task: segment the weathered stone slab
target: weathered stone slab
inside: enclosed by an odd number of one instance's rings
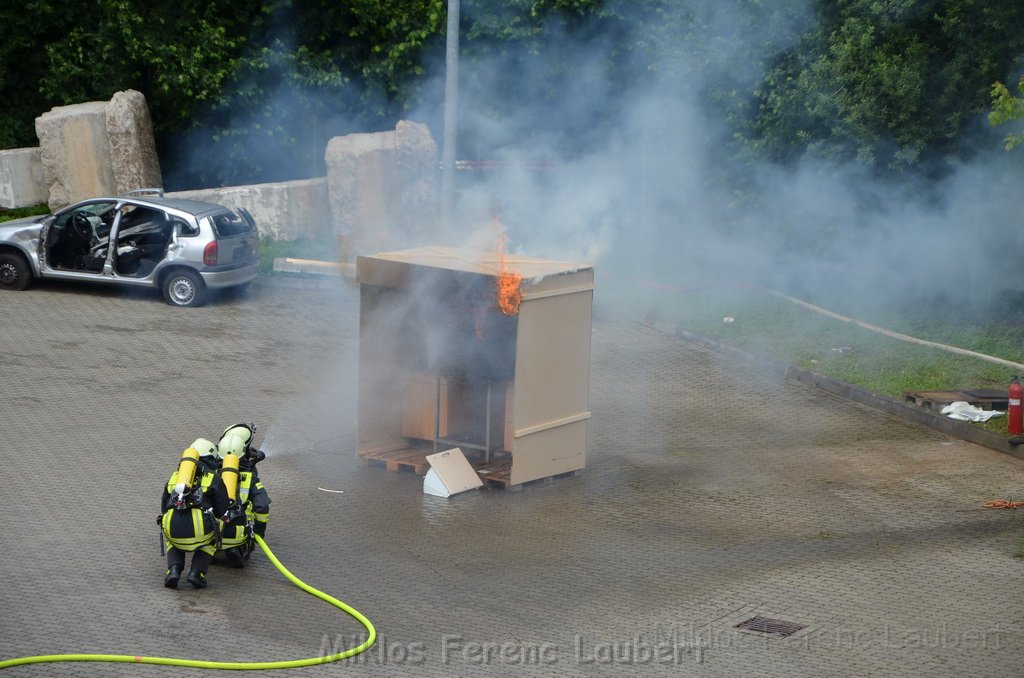
[[[116,192],[122,194],[132,190],[163,186],[149,110],[145,96],[134,89],[115,93],[106,107],[106,129],[111,167],[114,177]]]
[[[233,208],[243,207],[251,212],[260,229],[261,235],[268,235],[274,239],[287,240],[311,239],[316,241],[333,242],[326,180],[322,177],[313,179],[185,191],[170,193],[166,196],[214,202]],[[335,258],[336,252],[325,253],[325,258]]]
[[[426,125],[401,120],[394,131],[354,134],[332,138],[328,143],[325,155],[329,201],[334,228],[339,237],[348,241],[354,253],[371,252],[422,244],[428,238],[437,216],[438,162],[437,146]]]
[[[36,119],[35,124],[40,146],[43,171],[49,206],[55,209],[84,198],[122,194],[135,189],[161,187],[162,181],[149,112],[144,95],[133,90],[116,93],[109,102],[90,102],[53,108]]]
[[[30,207],[47,203],[40,149],[36,147],[5,150],[0,150],[0,208],[12,209]]]
[[[40,141],[41,158],[50,209],[57,209],[77,200],[92,196],[113,194],[117,189],[111,165],[106,132],[106,102],[87,102],[68,106],[55,107],[35,120],[36,133]]]

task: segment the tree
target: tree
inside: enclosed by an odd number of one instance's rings
[[[988,108],[988,84],[1002,77],[1024,47],[1024,5],[980,0],[905,0],[884,3],[873,0],[847,0],[837,3],[818,0],[816,25],[791,49],[779,54],[757,92],[757,113],[746,121],[744,132],[747,141],[773,160],[788,161],[809,153],[842,161],[856,159],[881,171],[897,172],[915,169],[940,172],[952,160],[969,158],[975,146],[974,121]]]
[[[989,121],[993,126],[997,126],[1024,119],[1024,98],[1015,97],[1003,83],[998,81],[993,84],[991,89],[992,103],[992,109],[989,115]],[[1009,151],[1024,142],[1024,132],[1010,132],[1004,139],[1004,147]],[[1022,76],[1018,84],[1018,91],[1024,94],[1024,76]]]
[[[4,26],[4,38],[0,43],[0,90],[4,95],[4,104],[0,109],[0,148],[28,147],[37,145],[33,119],[53,106],[64,102],[43,94],[38,83],[50,66],[45,46],[54,40],[53,36],[63,36],[77,20],[85,18],[84,7],[65,6],[52,0],[29,0],[22,3],[0,3],[0,26]]]

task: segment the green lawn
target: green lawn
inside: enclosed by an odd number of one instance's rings
[[[644,299],[640,308],[633,302],[629,305],[653,321],[700,334],[758,355],[794,365],[903,401],[905,390],[937,391],[984,388],[1005,389],[1018,370],[981,359],[895,339],[870,329],[817,312],[762,289],[751,287],[714,287],[679,289],[664,287],[638,287],[631,292],[621,292],[631,299]],[[936,302],[931,308],[920,307],[911,312],[889,309],[853,319],[921,339],[944,344],[1024,364],[1024,328],[996,318],[979,318],[976,311],[953,311]],[[997,433],[1006,434],[1005,415],[978,425]],[[839,309],[827,309],[844,316]]]
[[[27,208],[9,209],[0,209],[0,222],[23,217],[45,215],[51,213],[46,205],[41,205]]]

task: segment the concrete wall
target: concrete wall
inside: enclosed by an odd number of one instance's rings
[[[322,241],[329,241],[333,234],[326,178],[195,190],[166,193],[167,197],[185,198],[217,203],[233,208],[244,207],[250,211],[258,224],[261,234],[280,240],[312,239]]]
[[[0,150],[0,208],[11,209],[30,207],[46,203],[48,196],[45,187],[40,148],[21,148],[23,149]]]
[[[438,148],[427,125],[402,120],[394,130],[333,137],[325,148],[326,178],[182,191],[167,196],[197,199],[250,210],[264,235],[281,240],[308,239],[336,244],[340,261],[351,261],[354,254],[426,244],[433,232],[438,212]],[[91,102],[54,108],[35,119],[40,148],[0,152],[0,207],[25,207],[45,203],[54,210],[88,197],[120,195],[139,188],[160,188],[162,183],[148,108],[143,94],[132,90],[116,93],[109,102]]]

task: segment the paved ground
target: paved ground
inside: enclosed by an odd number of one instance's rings
[[[215,568],[206,591],[164,589],[156,524],[158,493],[182,450],[195,436],[215,437],[229,424],[252,419],[270,456],[261,467],[273,499],[269,544],[295,575],[363,611],[377,626],[380,642],[359,660],[260,675],[516,675],[1019,676],[1024,655],[1024,561],[1011,555],[1024,535],[1024,513],[980,509],[984,499],[1021,495],[1024,461],[923,429],[794,383],[780,382],[748,366],[617,318],[598,304],[592,358],[592,428],[587,470],[581,476],[516,493],[487,489],[446,500],[423,495],[421,478],[361,465],[353,451],[354,376],[357,294],[341,281],[260,280],[246,297],[225,297],[197,310],[170,309],[155,294],[50,285],[0,296],[3,393],[0,410],[0,657],[83,652],[250,661],[314,657],[358,642],[359,624],[288,583],[260,553],[244,571]],[[63,663],[12,668],[10,676],[211,675],[204,670],[118,664]],[[805,626],[786,640],[744,633],[734,626],[757,615]]]

